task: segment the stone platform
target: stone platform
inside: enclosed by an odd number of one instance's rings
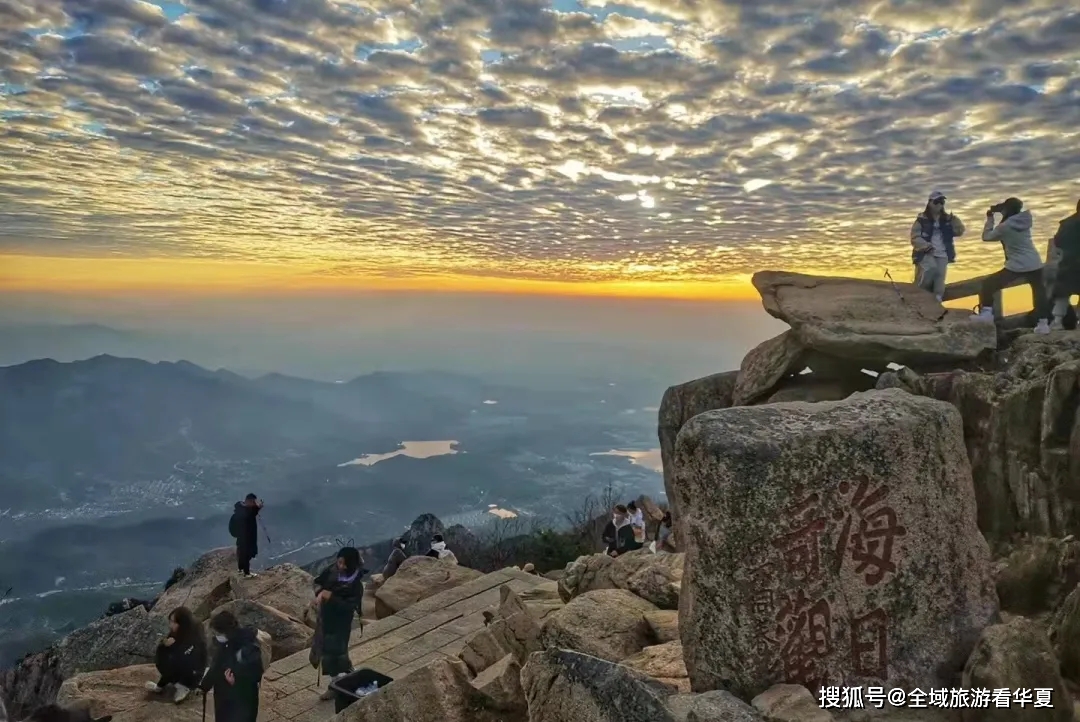
[[[350,657],[355,666],[370,668],[393,678],[400,678],[442,657],[456,658],[469,637],[484,626],[483,611],[497,608],[500,601],[500,588],[504,583],[519,593],[548,582],[543,578],[510,567],[427,598],[390,617],[364,624],[362,636],[357,629],[353,633]],[[333,701],[319,701],[319,695],[326,690],[328,678],[323,675],[317,688],[317,673],[308,662],[309,649],[305,649],[271,664],[264,677],[264,691],[271,694],[273,702],[260,708],[259,722],[321,722],[334,716]]]

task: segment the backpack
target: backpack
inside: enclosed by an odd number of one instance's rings
[[[235,654],[237,666],[245,676],[255,680],[260,680],[265,671],[262,658],[262,649],[258,643],[257,639],[242,644]]]
[[[235,509],[229,521],[228,526],[229,535],[236,539],[240,538],[242,521],[239,517],[239,511]]]

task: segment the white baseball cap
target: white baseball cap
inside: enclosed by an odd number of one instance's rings
[[[946,197],[944,193],[939,190],[935,190],[930,193],[929,198],[930,201],[934,201],[940,199],[945,199]]]

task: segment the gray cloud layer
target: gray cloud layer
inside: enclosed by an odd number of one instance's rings
[[[907,227],[931,188],[943,188],[972,226],[989,201],[1019,194],[1035,210],[1039,233],[1049,236],[1080,193],[1080,10],[1067,1],[791,0],[628,0],[624,3],[523,0],[195,0],[157,5],[136,0],[0,0],[0,253],[173,256],[288,261],[317,259],[331,273],[463,273],[573,279],[705,278],[750,272],[760,267],[904,266]],[[997,264],[998,256],[966,240],[961,259],[974,265]]]

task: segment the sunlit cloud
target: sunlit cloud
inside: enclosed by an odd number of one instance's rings
[[[29,288],[145,282],[188,287],[443,285],[699,295],[706,288],[733,288],[763,266],[873,276],[909,273],[906,232],[931,188],[945,189],[955,211],[974,228],[988,202],[1019,195],[1033,209],[1039,239],[1050,236],[1080,192],[1080,10],[1065,0],[1007,3],[966,0],[951,5],[929,0],[776,1],[588,0],[574,7],[549,0],[405,2],[401,0],[169,0],[0,0],[0,288]],[[1000,254],[970,234],[959,240],[956,275],[974,275],[1000,264]]]

